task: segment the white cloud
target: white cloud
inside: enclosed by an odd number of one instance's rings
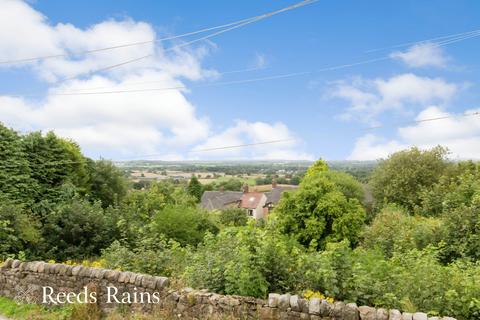
[[[391,58],[399,60],[405,63],[410,67],[427,67],[431,66],[436,67],[445,67],[449,59],[446,56],[441,47],[434,43],[420,43],[422,44],[417,44],[411,47],[404,52],[400,51],[393,52],[390,56]]]
[[[209,133],[209,125],[207,119],[202,118],[197,115],[194,107],[178,89],[170,91],[98,95],[66,96],[57,96],[52,93],[41,103],[31,103],[23,99],[8,97],[0,97],[0,119],[12,127],[22,130],[40,129],[47,130],[55,130],[59,135],[74,139],[91,155],[111,155],[116,153],[125,155],[140,154],[155,152],[160,147],[182,148],[207,138]],[[72,91],[84,88],[102,86],[121,86],[123,83],[116,83],[103,77],[95,77],[88,80],[78,80],[71,84],[63,86],[65,90]],[[163,76],[157,72],[134,77],[135,81],[149,81],[153,78],[160,82]],[[168,76],[164,76],[158,86],[171,86],[176,83]]]
[[[284,124],[250,123],[241,120],[231,128],[217,135],[213,133],[208,118],[198,114],[195,107],[185,96],[186,89],[136,93],[67,96],[57,94],[63,92],[98,91],[92,88],[107,88],[111,91],[127,88],[157,88],[182,86],[184,78],[193,81],[217,75],[217,71],[204,69],[201,64],[202,58],[209,54],[211,46],[194,49],[183,48],[168,52],[159,42],[84,55],[83,51],[133,42],[152,40],[156,38],[154,27],[144,22],[137,22],[127,18],[121,21],[107,20],[83,29],[70,24],[51,25],[47,18],[20,0],[0,0],[0,61],[68,53],[66,57],[1,66],[4,68],[24,68],[30,70],[44,81],[53,82],[63,78],[84,75],[81,79],[64,82],[49,90],[44,98],[38,101],[8,96],[0,96],[0,121],[18,130],[53,130],[60,135],[77,141],[87,155],[120,158],[134,157],[145,154],[159,154],[158,159],[182,159],[188,157],[210,158],[209,153],[187,154],[188,150],[194,145],[219,146],[292,137],[292,134]],[[296,152],[293,144],[280,144],[241,150],[240,155],[277,158],[295,158],[305,156]],[[93,75],[87,73],[104,67],[145,55],[153,55],[147,59]],[[258,58],[257,63],[264,64],[264,58]]]
[[[246,144],[259,143],[276,140],[290,140],[272,144],[263,144],[246,148],[235,148],[223,150],[205,151],[209,157],[225,159],[258,159],[273,160],[280,159],[284,160],[313,159],[313,156],[305,153],[299,152],[299,146],[301,142],[288,128],[285,124],[278,122],[273,124],[269,124],[264,122],[250,122],[239,120],[235,125],[209,138],[203,143],[197,146],[194,150],[199,150],[215,148],[222,146],[233,146]],[[201,153],[191,153],[194,156]]]
[[[455,94],[458,90],[458,86],[439,78],[421,77],[410,73],[394,76],[388,79],[379,79],[370,80],[359,78],[349,82],[341,81],[334,84],[333,90],[330,96],[343,99],[349,102],[350,105],[344,113],[339,117],[347,120],[356,119],[369,123],[376,124],[375,118],[381,113],[389,111],[406,112],[423,107],[427,104],[438,103],[442,104],[448,102]]]
[[[465,116],[476,112],[480,112],[480,109],[467,110],[463,115],[457,115],[446,112],[435,106],[431,106],[419,113],[415,120],[417,120],[446,117],[452,117],[436,121],[419,122],[414,125],[405,127],[399,128],[397,132],[397,138],[390,140],[381,138],[372,134],[368,134],[361,137],[357,140],[349,159],[362,160],[370,160],[384,158],[392,153],[412,146],[416,146],[423,149],[431,148],[437,145],[441,145],[448,148],[451,152],[451,156],[455,158],[470,159],[480,159],[480,123],[478,115],[469,116]]]
[[[22,1],[16,0],[2,0],[0,14],[0,60],[11,60],[61,54],[69,54],[65,57],[20,63],[14,66],[19,67],[31,67],[44,79],[52,82],[62,79],[82,75],[108,66],[149,55],[150,57],[107,71],[110,77],[122,78],[125,74],[142,73],[146,69],[166,72],[175,77],[183,77],[193,80],[197,80],[215,74],[202,69],[198,61],[209,52],[204,46],[196,50],[184,48],[171,51],[160,43],[149,43],[87,54],[81,52],[129,43],[155,40],[156,36],[153,26],[144,22],[136,22],[127,18],[123,20],[108,20],[83,29],[78,28],[71,24],[60,23],[56,25],[51,25],[47,18]],[[8,67],[12,65],[3,65]]]

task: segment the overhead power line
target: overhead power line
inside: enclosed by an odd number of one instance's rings
[[[218,147],[202,149],[198,149],[190,151],[189,153],[193,153],[204,152],[220,150],[231,149],[242,148],[252,146],[262,145],[269,144],[281,143],[284,142],[293,141],[296,139],[283,139],[279,140],[274,140],[261,142],[245,144],[229,146]]]
[[[451,41],[457,42],[471,37],[475,37],[479,35],[480,29],[476,29],[470,31],[459,33],[442,36],[433,38],[427,39],[411,42],[407,42],[390,46],[379,48],[371,49],[364,52],[369,53],[380,51],[389,50],[397,48],[405,47],[414,45],[432,43],[443,43]]]
[[[206,28],[198,30],[177,35],[169,36],[158,39],[134,42],[105,47],[73,53],[75,55],[85,55],[100,52],[141,45],[172,40],[220,29],[226,28],[252,21],[266,18],[266,17],[286,11],[298,8],[299,7],[316,2],[317,0],[306,0],[294,5],[276,11],[243,19],[221,25]],[[69,53],[63,53],[59,54],[56,54],[41,56],[10,60],[0,61],[0,64],[12,64],[29,62],[57,58],[68,57],[73,55]]]
[[[200,85],[190,85],[188,88],[198,88],[231,85],[265,81],[279,79],[295,77],[318,73],[320,72],[331,71],[383,61],[391,59],[390,55],[386,55],[381,57],[364,60],[352,63],[343,64],[310,71],[305,71],[274,75],[262,77],[230,81],[216,82]],[[89,89],[85,89],[69,92],[52,93],[49,95],[66,96],[97,95],[128,93],[151,92],[155,92],[173,90],[187,89],[188,86],[182,86],[155,88],[129,89],[131,90],[120,89],[105,91],[83,92]],[[433,43],[433,45],[440,47],[452,44],[453,43],[480,36],[480,32],[468,36],[460,39],[445,41],[437,43]],[[154,81],[149,83],[155,83]]]
[[[452,37],[452,35],[445,36],[424,40],[397,45],[388,48],[393,48],[408,45],[412,45],[426,43],[430,43],[435,46],[443,46],[451,44],[457,42],[480,36],[480,29],[478,30],[453,35],[456,37]],[[326,71],[338,69],[347,67],[351,67],[357,65],[386,60],[391,57],[382,57],[377,59],[372,59],[363,61],[363,62],[337,66],[335,67],[325,68],[319,71]],[[263,69],[262,67],[256,67],[252,68],[221,72],[217,75],[222,75],[248,72]],[[143,82],[130,82],[124,83],[119,87],[133,86],[137,85],[146,84],[160,83],[162,81],[145,81]],[[69,92],[73,93],[80,92],[91,90],[98,90],[109,89],[113,86],[104,86],[102,87],[95,87],[79,89],[71,91]],[[445,39],[440,42],[434,43],[428,42],[435,39]],[[374,49],[367,52],[379,51],[387,48],[381,49]],[[463,35],[460,38],[459,35]]]
[[[453,118],[463,117],[467,117],[476,116],[480,115],[480,112],[471,112],[473,113],[468,113],[457,115],[451,115],[438,117],[432,118],[428,118],[422,119],[406,122],[402,125],[405,125],[417,123],[422,123],[435,121]],[[374,126],[363,129],[365,130],[372,130],[380,128],[386,127],[386,125],[377,125],[379,126]]]
[[[255,17],[251,19],[244,19],[242,23],[234,24],[227,28],[199,38],[165,49],[164,52],[172,51],[177,50],[195,43],[199,42],[215,37],[219,35],[244,26],[248,25],[284,12],[293,10],[316,2],[320,0],[304,0],[300,2],[282,9],[271,12]],[[154,56],[154,54],[148,54],[143,56],[118,63],[81,74],[76,76],[65,78],[56,82],[56,83],[60,83],[71,80],[75,79],[83,75],[88,75],[109,70],[146,59]]]

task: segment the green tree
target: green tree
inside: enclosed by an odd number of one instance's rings
[[[459,258],[467,258],[473,261],[480,261],[480,194],[479,192],[470,205],[462,205],[452,210],[445,213],[443,217],[445,222],[445,234],[444,239],[445,247],[443,248],[442,257],[445,261],[449,262]]]
[[[443,237],[443,227],[442,220],[438,218],[417,216],[411,216],[406,213],[404,209],[391,205],[383,208],[381,212],[376,216],[371,225],[367,227],[363,235],[363,247],[374,249],[380,249],[386,257],[392,257],[394,253],[408,252],[413,249],[423,249],[430,245],[438,245]]]
[[[23,137],[23,144],[31,174],[31,176],[39,187],[35,197],[36,201],[47,200],[45,201],[56,202],[60,193],[61,186],[66,183],[71,183],[80,189],[85,191],[87,189],[86,164],[86,160],[81,153],[79,147],[72,142],[57,137],[52,131],[43,136],[40,132],[33,132]]]
[[[370,182],[377,207],[381,207],[388,203],[393,203],[404,207],[411,212],[421,204],[421,191],[428,190],[437,182],[450,164],[446,161],[447,150],[439,146],[429,150],[423,151],[415,147],[392,154],[388,159],[381,161],[373,173]]]
[[[76,259],[84,259],[99,255],[101,250],[107,247],[113,241],[118,238],[116,226],[116,221],[117,217],[109,215],[114,211],[103,210],[100,203],[101,202],[91,203],[79,197],[75,197],[69,201],[58,204],[56,208],[48,215],[42,229],[45,242],[45,257],[59,260]]]
[[[163,210],[168,206],[174,206],[192,208],[196,206],[196,199],[187,193],[185,189],[174,185],[173,183],[164,181],[151,183],[146,190],[131,190],[123,199],[117,208],[111,209],[116,211],[119,218],[118,223],[122,238],[126,239],[129,244],[137,243],[143,238],[147,237],[149,232],[148,226],[156,212]]]
[[[90,176],[90,192],[93,199],[100,200],[104,208],[118,204],[127,193],[127,182],[121,171],[110,161],[102,160],[104,159],[93,162],[92,160],[89,164]]]
[[[203,192],[202,186],[198,179],[195,175],[192,175],[187,188],[189,194],[197,199],[198,202],[200,202]]]
[[[220,214],[220,221],[223,225],[228,226],[243,226],[247,224],[248,218],[246,213],[244,209],[238,208],[229,208],[222,210]]]
[[[5,200],[0,203],[0,260],[4,260],[7,256],[16,255],[20,252],[24,252],[30,258],[32,257],[35,246],[41,242],[41,238],[40,225],[36,218],[25,212],[21,205],[16,204],[12,201]]]
[[[213,221],[209,213],[194,207],[168,206],[167,207],[156,212],[152,219],[149,235],[154,238],[158,237],[160,235],[164,235],[167,239],[171,239],[183,245],[196,245],[200,243],[207,232],[214,233],[218,233],[218,228]]]
[[[358,237],[365,219],[365,211],[357,198],[347,198],[327,173],[328,168],[325,162],[320,160],[309,168],[297,191],[284,194],[274,213],[278,226],[283,233],[290,234],[306,247],[314,243],[321,248],[328,242],[346,239],[353,245],[358,242]]]
[[[8,198],[17,202],[18,203],[31,202],[34,194],[37,190],[37,186],[31,177],[31,173],[23,146],[21,138],[16,132],[5,127],[0,122],[0,200],[2,197],[2,193],[4,198]]]
[[[360,201],[360,202],[364,202],[365,198],[364,190],[361,183],[356,180],[353,176],[347,173],[338,171],[325,171],[323,174],[336,185],[339,190],[348,198],[354,198]]]

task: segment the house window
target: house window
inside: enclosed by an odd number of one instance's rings
[[[248,215],[252,217],[253,217],[254,213],[253,209],[248,209]]]

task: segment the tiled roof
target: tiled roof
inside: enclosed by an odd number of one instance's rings
[[[202,196],[200,205],[201,207],[209,210],[222,209],[240,200],[244,192],[226,191],[228,192],[214,191],[205,191]]]
[[[267,199],[266,203],[270,203],[277,204],[279,201],[283,192],[286,191],[294,190],[298,188],[298,186],[290,186],[288,187],[278,187],[274,188],[270,191],[265,193]]]
[[[242,197],[241,198],[240,207],[243,208],[250,209],[254,209],[257,207],[261,200],[264,195],[264,193],[256,192],[249,192],[247,193],[243,193]]]

